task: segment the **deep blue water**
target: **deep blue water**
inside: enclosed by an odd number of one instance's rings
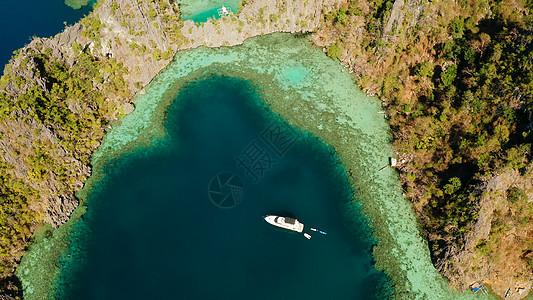
[[[246,81],[225,77],[210,77],[191,83],[182,90],[168,110],[165,124],[169,135],[163,140],[154,141],[154,146],[123,155],[109,162],[102,179],[93,188],[87,201],[88,211],[74,227],[71,237],[71,246],[61,262],[62,272],[57,284],[56,299],[273,299],[379,299],[385,297],[378,292],[388,289],[387,277],[373,268],[371,250],[373,243],[369,229],[356,203],[352,203],[352,192],[345,173],[330,149],[314,137],[291,128],[262,105],[256,93]],[[267,214],[277,214],[297,217],[313,237],[309,241],[299,234],[278,229],[266,223],[261,217]],[[210,185],[214,176],[224,171],[241,179],[233,185],[245,189],[233,189],[238,204],[218,201],[217,194],[232,195],[227,186],[218,191]],[[236,158],[249,162],[246,158],[258,158],[251,168],[257,179],[238,165]],[[308,227],[316,227],[327,232],[325,236],[310,231]]]
[[[63,30],[65,21],[69,24],[75,23],[91,11],[92,5],[85,6],[78,10],[73,9],[64,4],[64,0],[26,0],[22,1],[10,0],[0,1],[0,39],[2,43],[0,47],[0,59],[1,73],[11,57],[14,51],[22,47],[30,42],[32,36],[43,37],[49,37],[55,35]]]

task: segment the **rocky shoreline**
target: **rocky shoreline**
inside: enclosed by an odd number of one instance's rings
[[[134,2],[126,0],[111,1],[101,0],[95,6],[94,11],[78,23],[67,28],[52,38],[36,38],[17,52],[5,68],[0,91],[14,107],[0,123],[0,131],[3,136],[0,145],[3,161],[10,166],[9,175],[36,190],[40,199],[34,199],[28,208],[39,216],[29,228],[29,234],[35,231],[41,221],[56,227],[66,222],[80,202],[75,195],[91,174],[91,167],[88,159],[98,146],[109,123],[133,111],[132,96],[150,82],[171,60],[178,50],[195,48],[200,46],[215,47],[236,45],[251,37],[277,32],[305,33],[316,31],[322,23],[324,13],[337,7],[342,2],[338,0],[285,1],[258,0],[247,3],[238,15],[231,15],[222,19],[209,21],[200,25],[179,19],[180,11],[177,3],[172,0],[163,0],[147,2]],[[65,139],[57,125],[32,119],[35,108],[18,109],[17,100],[36,92],[50,95],[58,79],[50,75],[50,66],[59,65],[65,72],[81,65],[83,55],[95,63],[110,62],[112,68],[123,70],[120,77],[126,83],[122,89],[105,95],[105,102],[96,107],[91,105],[87,107],[70,99],[64,99],[71,113],[79,116],[88,111],[92,116],[100,107],[108,108],[106,114],[100,115],[99,126],[78,141],[69,141],[72,145],[81,142],[83,146],[68,149],[64,144]],[[45,155],[50,165],[63,166],[67,171],[67,180],[54,170],[39,170],[42,180],[34,180],[28,175],[34,171],[27,158],[37,156],[35,143],[45,145]],[[107,86],[117,80],[114,70],[97,70],[104,78],[92,82],[92,90],[79,91],[81,98],[90,96],[92,92],[105,92]],[[13,260],[6,272],[12,274],[16,265],[24,253],[24,249],[13,249],[9,260]]]
[[[167,65],[178,50],[190,49],[202,46],[215,47],[236,45],[251,37],[277,32],[305,33],[314,31],[320,26],[323,12],[333,8],[342,1],[308,1],[308,3],[260,0],[247,4],[238,15],[211,21],[198,25],[190,21],[178,21],[179,11],[175,2],[166,0],[166,10],[155,2],[130,5],[128,0],[119,1],[100,1],[95,10],[87,17],[97,19],[101,25],[97,38],[86,37],[83,33],[89,29],[81,22],[68,27],[64,31],[50,39],[38,38],[22,49],[6,68],[6,72],[10,72],[25,79],[26,85],[18,87],[13,83],[8,84],[5,89],[6,94],[14,100],[25,93],[35,84],[46,91],[49,78],[36,76],[38,72],[32,71],[40,68],[39,62],[22,63],[35,51],[51,51],[51,57],[65,63],[67,67],[76,64],[78,53],[75,53],[75,43],[82,49],[89,49],[91,54],[100,59],[114,57],[128,69],[124,79],[129,83],[127,87],[130,95],[134,94],[147,84]],[[48,213],[44,221],[58,227],[67,220],[78,202],[72,193],[64,195],[57,195],[46,198]],[[13,145],[4,140],[0,144],[0,149],[4,154],[4,160],[14,166],[14,174],[19,178],[26,178],[27,166],[10,155],[13,151]],[[57,139],[52,130],[37,123],[23,124],[15,121],[7,126],[22,129],[26,126],[25,132],[38,129],[43,139],[55,144]],[[88,177],[90,173],[90,166],[72,158],[66,153],[61,153],[62,159],[70,160],[69,165],[74,168],[79,176]],[[30,182],[36,189],[55,191],[60,184],[52,179],[42,185]],[[130,98],[107,100],[121,103],[125,115],[133,110]],[[173,35],[165,32],[161,27],[178,25],[179,31]],[[69,188],[73,191],[79,190],[83,185],[82,179]],[[160,12],[152,21],[147,13],[152,9]],[[164,53],[168,51],[172,53],[166,57],[157,57],[157,53]],[[110,120],[117,120],[117,114],[106,116]],[[23,146],[27,148],[33,142],[29,138]],[[172,16],[172,21],[164,21],[163,16]],[[149,50],[136,52],[136,47]],[[277,15],[276,21],[272,21],[271,15]]]
[[[0,150],[4,162],[11,166],[10,175],[39,192],[40,200],[31,204],[31,209],[40,216],[29,230],[31,234],[43,221],[56,227],[66,222],[80,202],[75,195],[91,174],[91,166],[88,159],[98,147],[106,129],[110,123],[133,111],[132,97],[165,68],[179,50],[201,47],[220,47],[237,45],[252,37],[278,32],[302,33],[319,32],[312,38],[315,44],[326,49],[336,40],[328,37],[333,33],[324,33],[324,15],[330,11],[338,9],[344,1],[334,0],[285,1],[281,0],[257,0],[247,3],[239,14],[197,25],[192,22],[179,20],[179,6],[174,0],[160,0],[148,2],[135,2],[127,0],[100,0],[89,16],[51,39],[37,38],[18,52],[6,67],[4,74],[6,80],[0,81],[0,92],[6,95],[13,102],[36,89],[45,93],[51,93],[57,80],[45,72],[48,61],[61,64],[67,71],[81,64],[80,54],[87,54],[96,62],[110,61],[125,71],[121,77],[125,82],[123,89],[115,93],[106,95],[104,106],[110,109],[97,120],[101,124],[90,135],[83,137],[83,146],[74,151],[64,146],[65,137],[61,135],[61,128],[28,118],[33,108],[12,110],[9,116],[0,122]],[[495,281],[506,282],[497,291],[510,284],[504,277],[514,275],[510,273],[495,275],[480,262],[481,268],[475,272],[475,278],[462,272],[473,267],[467,262],[476,258],[469,251],[483,238],[487,236],[490,224],[486,222],[494,210],[493,199],[483,198],[481,205],[480,221],[476,224],[475,231],[468,236],[465,249],[454,251],[457,265],[441,265],[440,269],[456,288],[467,289],[470,280],[495,277]],[[395,1],[385,27],[385,40],[394,39],[394,34],[388,34],[394,24],[417,23],[426,5],[416,1]],[[33,170],[24,156],[32,157],[35,143],[45,145],[53,165],[68,166],[68,181],[51,169],[44,173],[43,180],[35,181],[28,176]],[[365,73],[374,70],[364,55],[356,56],[345,53],[340,59],[356,76],[364,77]],[[91,82],[93,91],[106,91],[106,87],[116,79],[117,74],[107,70],[97,70],[104,74],[103,80]],[[510,186],[495,184],[512,175],[504,174],[488,183],[487,188],[493,198]],[[95,111],[96,107],[80,108],[81,104],[65,99],[69,110],[76,112],[84,110]],[[531,291],[531,282],[523,282],[524,289],[512,295],[517,299],[527,293],[527,285]],[[368,94],[379,94],[379,86],[368,84],[365,88]],[[17,263],[25,251],[18,249],[12,251],[13,260]],[[354,16],[352,21],[364,25],[364,16]],[[520,181],[521,185],[531,188],[527,182]],[[362,29],[352,34],[359,35]]]

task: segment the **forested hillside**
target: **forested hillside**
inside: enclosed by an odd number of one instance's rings
[[[114,59],[100,60],[87,53],[81,53],[75,65],[70,67],[52,57],[49,53],[37,51],[25,54],[25,59],[21,63],[38,65],[30,69],[42,73],[35,76],[47,78],[47,82],[40,86],[8,70],[0,79],[0,97],[0,124],[2,135],[0,142],[4,148],[3,159],[0,163],[0,203],[2,211],[0,215],[0,276],[11,276],[30,239],[32,233],[50,211],[46,199],[66,197],[74,197],[73,193],[80,188],[89,174],[82,166],[90,163],[90,155],[98,145],[104,133],[104,127],[119,110],[120,102],[109,100],[110,98],[129,98],[122,75],[126,69]],[[15,89],[25,89],[16,99],[8,95],[9,91]],[[3,281],[8,286],[0,286],[0,290],[19,290],[9,281]],[[24,166],[25,174],[18,174],[13,165]],[[96,89],[96,84],[102,88]],[[61,208],[66,210],[73,208]]]
[[[204,46],[215,47],[236,45],[251,37],[277,32],[308,32],[316,30],[322,23],[322,10],[330,11],[340,0],[315,0],[287,2],[275,0],[248,1],[238,14],[200,24],[180,20],[179,3],[175,0],[132,1],[128,0],[101,0],[96,3],[91,14],[52,38],[35,38],[22,49],[15,51],[0,80],[0,299],[8,294],[18,298],[22,297],[22,288],[14,273],[30,242],[30,238],[37,228],[45,223],[58,226],[66,222],[80,201],[73,193],[80,190],[91,173],[90,159],[112,121],[133,111],[132,96],[152,80],[171,60],[176,51]]]
[[[507,289],[512,289],[514,298],[524,297],[533,284],[533,168],[531,160],[531,144],[533,140],[533,0],[447,0],[428,2],[405,0],[352,0],[332,9],[324,9],[322,28],[311,37],[316,45],[325,47],[329,56],[347,66],[364,91],[381,99],[389,118],[399,162],[398,168],[406,196],[411,200],[427,237],[435,266],[448,277],[455,287],[466,289],[473,280],[483,282],[502,298]],[[109,122],[131,109],[131,96],[161,70],[177,49],[205,45],[228,45],[251,36],[278,31],[305,31],[318,15],[309,9],[307,19],[295,21],[300,16],[292,13],[308,3],[280,5],[280,14],[263,14],[263,8],[251,9],[244,20],[231,19],[204,27],[192,25],[183,30],[175,0],[153,0],[131,5],[126,1],[99,1],[101,16],[90,16],[55,40],[37,39],[23,51],[17,51],[0,81],[0,148],[3,160],[0,164],[0,295],[4,292],[20,297],[20,288],[13,273],[35,229],[43,222],[62,224],[78,203],[73,194],[90,174],[89,161],[91,153],[97,148]],[[117,22],[105,23],[100,19],[113,19]],[[207,41],[204,35],[218,39]],[[184,35],[199,37],[187,39]]]
[[[456,286],[465,289],[474,280],[484,281],[501,297],[509,287],[515,295],[530,289],[533,279],[533,197],[531,151],[533,120],[533,1],[476,1],[472,0],[446,1],[433,2],[399,1],[354,1],[326,15],[327,26],[314,37],[315,42],[326,47],[330,56],[339,60],[356,74],[357,81],[368,93],[378,95],[386,107],[394,137],[394,143],[400,162],[399,170],[405,193],[412,202],[428,237],[434,263]]]

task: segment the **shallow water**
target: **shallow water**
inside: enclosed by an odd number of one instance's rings
[[[371,247],[372,241],[368,227],[356,204],[352,202],[352,192],[344,170],[326,146],[312,136],[296,131],[264,108],[247,82],[227,77],[212,77],[191,83],[181,91],[166,115],[167,136],[150,148],[124,154],[106,167],[102,180],[94,185],[89,197],[88,211],[74,229],[76,235],[65,259],[56,295],[58,299],[176,298],[185,299],[269,299],[276,297],[303,299],[381,299],[388,279],[372,267]],[[265,222],[261,217],[267,214],[294,215],[307,225],[306,231],[314,237],[309,241],[300,234],[279,230]],[[230,190],[216,188],[209,183],[222,171],[237,177],[238,201],[221,204],[213,193],[231,195]],[[348,224],[342,214],[349,207],[356,213]],[[315,234],[308,226],[314,226],[326,231],[327,235]],[[251,169],[239,165],[238,159],[242,159]],[[283,143],[273,139],[283,135]]]
[[[64,4],[65,3],[68,6],[74,9],[80,9],[85,6],[96,3],[96,0],[65,0]]]
[[[377,268],[386,271],[394,285],[396,296],[402,299],[470,299],[475,296],[470,292],[461,294],[450,290],[447,282],[431,263],[427,244],[418,229],[416,218],[411,205],[403,196],[396,171],[390,168],[382,169],[394,153],[390,144],[391,136],[387,122],[378,111],[383,110],[378,100],[368,97],[357,88],[351,75],[337,63],[325,56],[321,49],[310,47],[305,37],[295,37],[288,34],[275,34],[247,40],[243,45],[229,48],[224,47],[216,49],[204,48],[179,52],[173,62],[146,87],[146,94],[136,96],[135,102],[136,110],[122,119],[106,136],[92,159],[95,172],[86,186],[97,185],[100,173],[106,165],[109,158],[136,151],[140,147],[157,146],[166,138],[166,132],[158,120],[164,119],[166,109],[188,82],[203,78],[213,73],[248,80],[256,87],[269,107],[289,120],[292,125],[316,135],[333,146],[352,178],[350,183],[354,191],[354,202],[341,202],[340,216],[349,224],[349,232],[356,232],[356,236],[368,236],[368,229],[358,233],[361,210],[369,218],[377,244],[373,252]],[[57,253],[46,249],[54,248],[47,243],[34,244],[21,264],[19,272],[26,294],[39,284],[39,279],[31,278],[32,270],[44,265],[53,266],[57,261],[52,254],[47,259],[45,253]],[[61,228],[53,233],[57,241],[61,241],[66,229]],[[87,188],[78,195],[86,200],[92,189]],[[72,260],[74,256],[66,254],[62,260]],[[244,200],[237,207],[244,206],[251,201]],[[345,178],[333,182],[344,182]]]
[[[14,51],[22,47],[30,42],[32,36],[43,37],[53,36],[62,31],[65,27],[64,22],[71,25],[78,21],[92,10],[92,5],[85,6],[78,10],[75,10],[65,5],[64,0],[50,0],[46,1],[40,0],[10,1],[0,1],[0,39],[2,43],[0,47],[0,61],[1,71],[11,57]]]
[[[181,0],[177,2],[180,3],[181,18],[184,20],[191,20],[197,23],[202,23],[210,19],[216,19],[220,18],[218,11],[222,6],[230,9],[233,13],[237,13],[242,0]]]

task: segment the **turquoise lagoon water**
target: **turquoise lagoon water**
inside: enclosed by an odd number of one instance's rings
[[[412,206],[403,196],[397,173],[391,168],[384,169],[393,153],[389,128],[377,99],[369,98],[356,87],[350,74],[318,49],[309,46],[307,39],[286,34],[275,34],[252,39],[237,47],[203,48],[179,52],[174,61],[135,98],[135,111],[123,118],[106,136],[92,159],[94,175],[79,196],[86,201],[88,212],[70,231],[70,246],[65,255],[63,237],[71,226],[63,226],[32,245],[17,271],[23,285],[25,299],[44,299],[50,292],[64,296],[85,293],[84,285],[94,287],[95,293],[106,293],[114,283],[117,287],[142,288],[141,295],[170,291],[170,286],[178,284],[172,274],[190,283],[182,291],[211,296],[211,285],[229,295],[241,284],[255,284],[257,289],[286,291],[290,295],[305,293],[305,287],[315,292],[310,299],[322,297],[334,287],[341,292],[331,294],[333,299],[340,293],[353,298],[372,297],[376,289],[390,291],[386,278],[374,269],[370,252],[372,244],[376,269],[387,271],[398,299],[461,299],[484,298],[469,292],[461,294],[450,290],[447,282],[431,263],[427,243],[420,233]],[[306,133],[256,184],[235,161],[235,157],[260,137],[265,127],[277,120],[264,106],[248,104],[257,101],[257,93],[274,111],[289,119],[290,124],[317,135],[332,145],[348,171],[354,192],[351,198],[345,173],[327,147]],[[264,223],[259,216],[269,212],[293,214],[307,224],[328,231],[326,238],[315,234],[310,242],[301,236],[282,233]],[[209,183],[219,171],[239,174],[243,184],[237,182],[216,191],[224,195],[233,191],[240,201],[233,209],[220,209],[209,199]],[[257,266],[283,267],[277,275],[295,270],[303,280],[295,287],[249,270]],[[233,98],[244,99],[228,106],[217,104],[218,94],[227,94],[226,85]],[[248,79],[257,90],[242,89],[242,82],[228,77]],[[361,210],[368,216],[375,242],[371,237]],[[204,96],[214,101],[195,108],[194,101],[207,101]],[[189,273],[186,279],[175,270],[183,267]],[[46,276],[59,279],[53,288]],[[177,175],[160,178],[159,172]],[[215,202],[222,206],[228,204],[217,198]],[[209,73],[227,76],[210,78]],[[338,264],[343,260],[351,271]],[[203,225],[199,228],[193,227],[194,221]],[[252,252],[260,248],[271,252]],[[125,274],[130,282],[121,281]],[[189,261],[197,263],[192,270]],[[129,273],[140,275],[130,279]],[[195,220],[186,225],[183,220]],[[190,278],[202,278],[191,283]],[[183,167],[180,172],[171,169]]]
[[[234,13],[237,13],[242,0],[181,0],[177,2],[180,3],[181,18],[184,20],[191,20],[197,23],[202,23],[210,19],[216,19],[220,18],[218,11],[223,5],[228,8]]]
[[[192,82],[180,91],[165,115],[166,137],[154,141],[151,147],[138,149],[111,160],[104,169],[102,180],[93,185],[87,204],[89,210],[74,227],[71,247],[62,260],[63,268],[56,290],[56,299],[121,299],[134,298],[161,299],[310,299],[382,299],[390,289],[387,277],[372,266],[371,250],[373,242],[366,220],[353,200],[352,191],[345,172],[330,148],[311,135],[293,129],[264,106],[249,82],[229,77],[214,76]],[[314,236],[309,241],[300,234],[279,230],[265,222],[261,217],[267,214],[293,215],[306,224],[306,231]],[[221,171],[241,179],[234,184],[238,191],[213,187],[210,183]],[[238,201],[222,204],[212,193],[228,195]],[[249,161],[250,173],[238,164],[238,159]],[[318,227],[329,234],[321,235],[309,230],[309,226]],[[344,215],[348,208],[356,216],[348,221]],[[250,164],[253,157],[263,164]],[[283,141],[274,138],[283,135]]]
[[[92,5],[85,6],[78,10],[75,10],[65,5],[64,0],[46,0],[6,1],[0,1],[0,39],[2,43],[0,47],[0,63],[2,71],[5,64],[7,64],[14,51],[29,43],[32,36],[45,37],[53,36],[62,31],[65,27],[64,22],[68,24],[72,24],[78,21],[92,9]]]

